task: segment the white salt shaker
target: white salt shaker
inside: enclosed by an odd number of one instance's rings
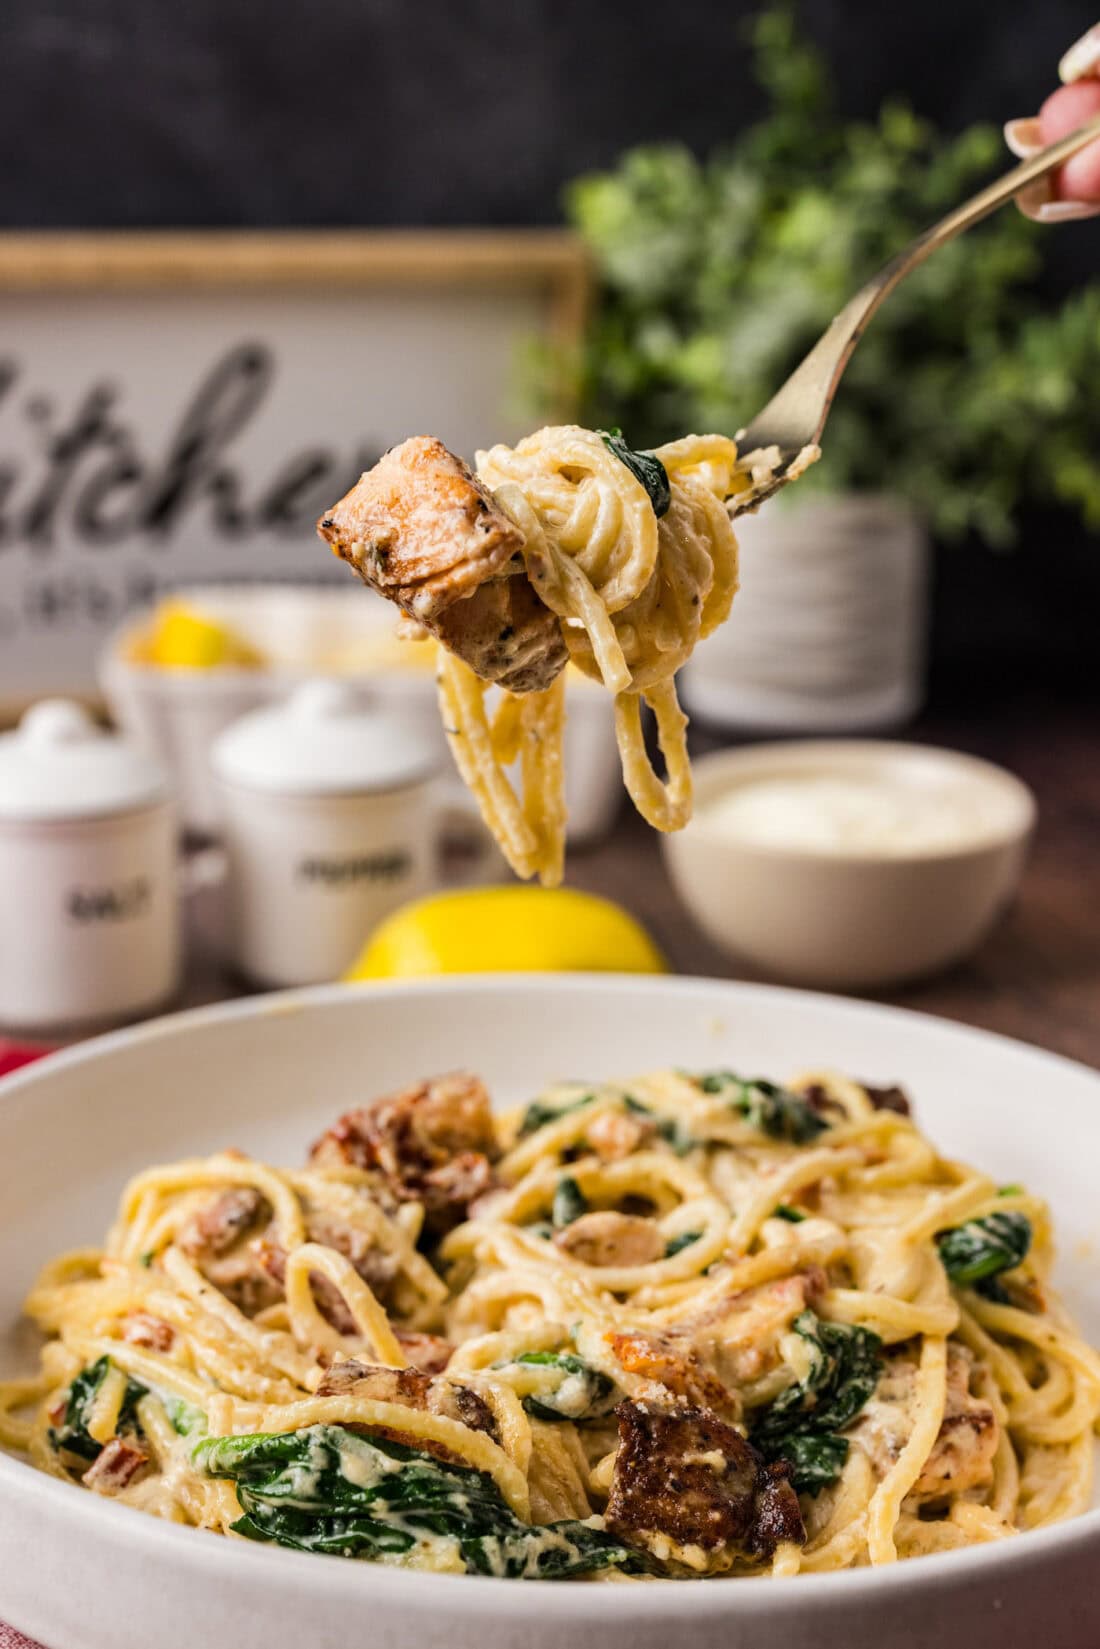
[[[432,883],[440,814],[435,780],[439,748],[413,724],[363,704],[351,688],[335,680],[303,683],[286,702],[247,714],[218,736],[210,758],[218,787],[229,877],[228,947],[233,964],[250,979],[263,985],[299,985],[337,978],[351,963],[370,932],[396,906],[427,891]]]
[[[99,729],[80,704],[52,699],[32,707],[15,731],[0,736],[0,1024],[42,1033],[87,1028],[136,1017],[163,1005],[177,988],[180,958],[175,815],[166,775],[158,763],[135,744]]]

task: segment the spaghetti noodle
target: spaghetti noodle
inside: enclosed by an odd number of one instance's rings
[[[615,726],[626,786],[640,813],[659,831],[679,830],[691,817],[692,789],[684,718],[673,680],[698,643],[727,618],[737,588],[739,556],[726,501],[752,488],[733,441],[723,436],[688,436],[648,453],[632,453],[618,436],[560,425],[478,454],[476,478],[439,443],[420,437],[390,451],[320,523],[321,534],[371,585],[440,637],[438,684],[444,724],[457,765],[514,871],[552,885],[561,879],[566,821],[561,756],[564,727],[561,670],[566,660],[615,695]],[[661,780],[648,760],[642,728],[642,704],[653,711],[667,774]],[[520,752],[523,757],[519,794],[505,770]],[[494,681],[502,693],[492,713],[485,698]],[[517,613],[517,580],[526,593]]]
[[[1048,1210],[1036,1196],[939,1155],[911,1121],[903,1095],[814,1072],[785,1087],[724,1072],[663,1072],[622,1085],[558,1084],[521,1110],[495,1118],[475,1077],[438,1078],[347,1115],[320,1140],[306,1170],[274,1170],[233,1152],[148,1170],[129,1184],[103,1249],[72,1252],[46,1266],[25,1308],[46,1336],[38,1374],[0,1385],[0,1441],[47,1472],[162,1517],[230,1535],[428,1569],[524,1577],[791,1574],[848,1568],[1009,1538],[1083,1511],[1089,1501],[1100,1366],[1046,1283],[1053,1250]]]

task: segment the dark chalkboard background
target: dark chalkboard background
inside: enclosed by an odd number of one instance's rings
[[[52,227],[528,224],[555,221],[562,181],[641,140],[675,137],[706,148],[760,112],[738,37],[749,5],[711,0],[551,0],[58,0],[0,0],[0,227]],[[1079,0],[942,0],[905,6],[898,0],[804,0],[804,22],[835,62],[844,108],[870,114],[886,92],[901,92],[947,126],[1032,112],[1055,81],[1056,58],[1095,17]],[[1100,598],[1100,548],[1071,523],[1029,522],[1024,546],[1009,561],[974,547],[954,547],[941,557],[936,634],[937,685],[941,693],[1001,686],[1026,652],[1029,672],[1079,692],[1088,683]],[[1059,231],[1053,285],[1063,288],[1094,270],[1100,250],[1100,225]]]

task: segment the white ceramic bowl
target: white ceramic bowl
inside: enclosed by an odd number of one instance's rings
[[[60,1249],[99,1240],[125,1178],[144,1165],[231,1144],[290,1163],[340,1109],[418,1075],[466,1064],[483,1073],[499,1103],[516,1103],[555,1075],[608,1077],[661,1065],[719,1064],[781,1075],[807,1065],[837,1066],[869,1080],[906,1082],[922,1125],[951,1153],[975,1160],[1004,1182],[1022,1179],[1052,1200],[1061,1250],[1057,1281],[1088,1335],[1100,1337],[1094,1256],[1099,1220],[1091,1166],[1100,1154],[1100,1078],[1079,1066],[1002,1039],[908,1013],[770,988],[694,980],[603,976],[461,978],[381,987],[326,987],[180,1015],[58,1055],[0,1084],[5,1143],[0,1162],[0,1368],[27,1368],[34,1346],[15,1326],[20,1302],[40,1263]],[[424,1574],[216,1539],[86,1494],[0,1454],[0,1615],[55,1649],[173,1649],[232,1644],[235,1649],[409,1649],[579,1649],[664,1649],[681,1642],[703,1649],[958,1649],[1084,1649],[1100,1640],[1100,1511],[1015,1540],[882,1569],[795,1578],[633,1585],[514,1582]]]
[[[710,755],[695,763],[695,818],[682,832],[662,838],[667,863],[678,892],[705,934],[723,950],[769,975],[796,984],[835,989],[871,988],[933,973],[966,955],[984,938],[1016,892],[1036,816],[1033,794],[1012,774],[985,761],[951,751],[889,741],[811,740],[743,747]],[[981,832],[961,845],[874,852],[858,846],[843,850],[789,846],[737,836],[708,812],[708,805],[740,786],[764,779],[806,775],[857,778],[884,774],[918,794],[938,785],[972,795],[988,816]]]
[[[197,832],[218,833],[221,807],[209,762],[209,749],[220,732],[246,712],[286,697],[304,679],[333,673],[353,682],[363,696],[393,710],[425,732],[437,746],[443,771],[451,772],[451,760],[441,725],[433,674],[416,652],[395,641],[393,607],[350,582],[346,588],[302,588],[288,585],[187,587],[175,592],[182,600],[232,627],[274,663],[266,670],[226,667],[197,670],[165,669],[133,661],[133,642],[148,625],[148,617],[129,622],[110,639],[99,660],[99,680],[114,721],[160,756],[173,771],[184,823]],[[610,696],[578,673],[570,681],[566,751],[566,779],[570,842],[575,845],[598,839],[611,828],[623,796]]]

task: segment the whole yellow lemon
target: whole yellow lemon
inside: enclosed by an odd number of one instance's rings
[[[578,890],[507,885],[451,891],[409,903],[391,914],[373,934],[344,978],[350,980],[417,977],[436,974],[505,971],[594,971],[667,972],[666,960],[643,926],[616,903]]]

